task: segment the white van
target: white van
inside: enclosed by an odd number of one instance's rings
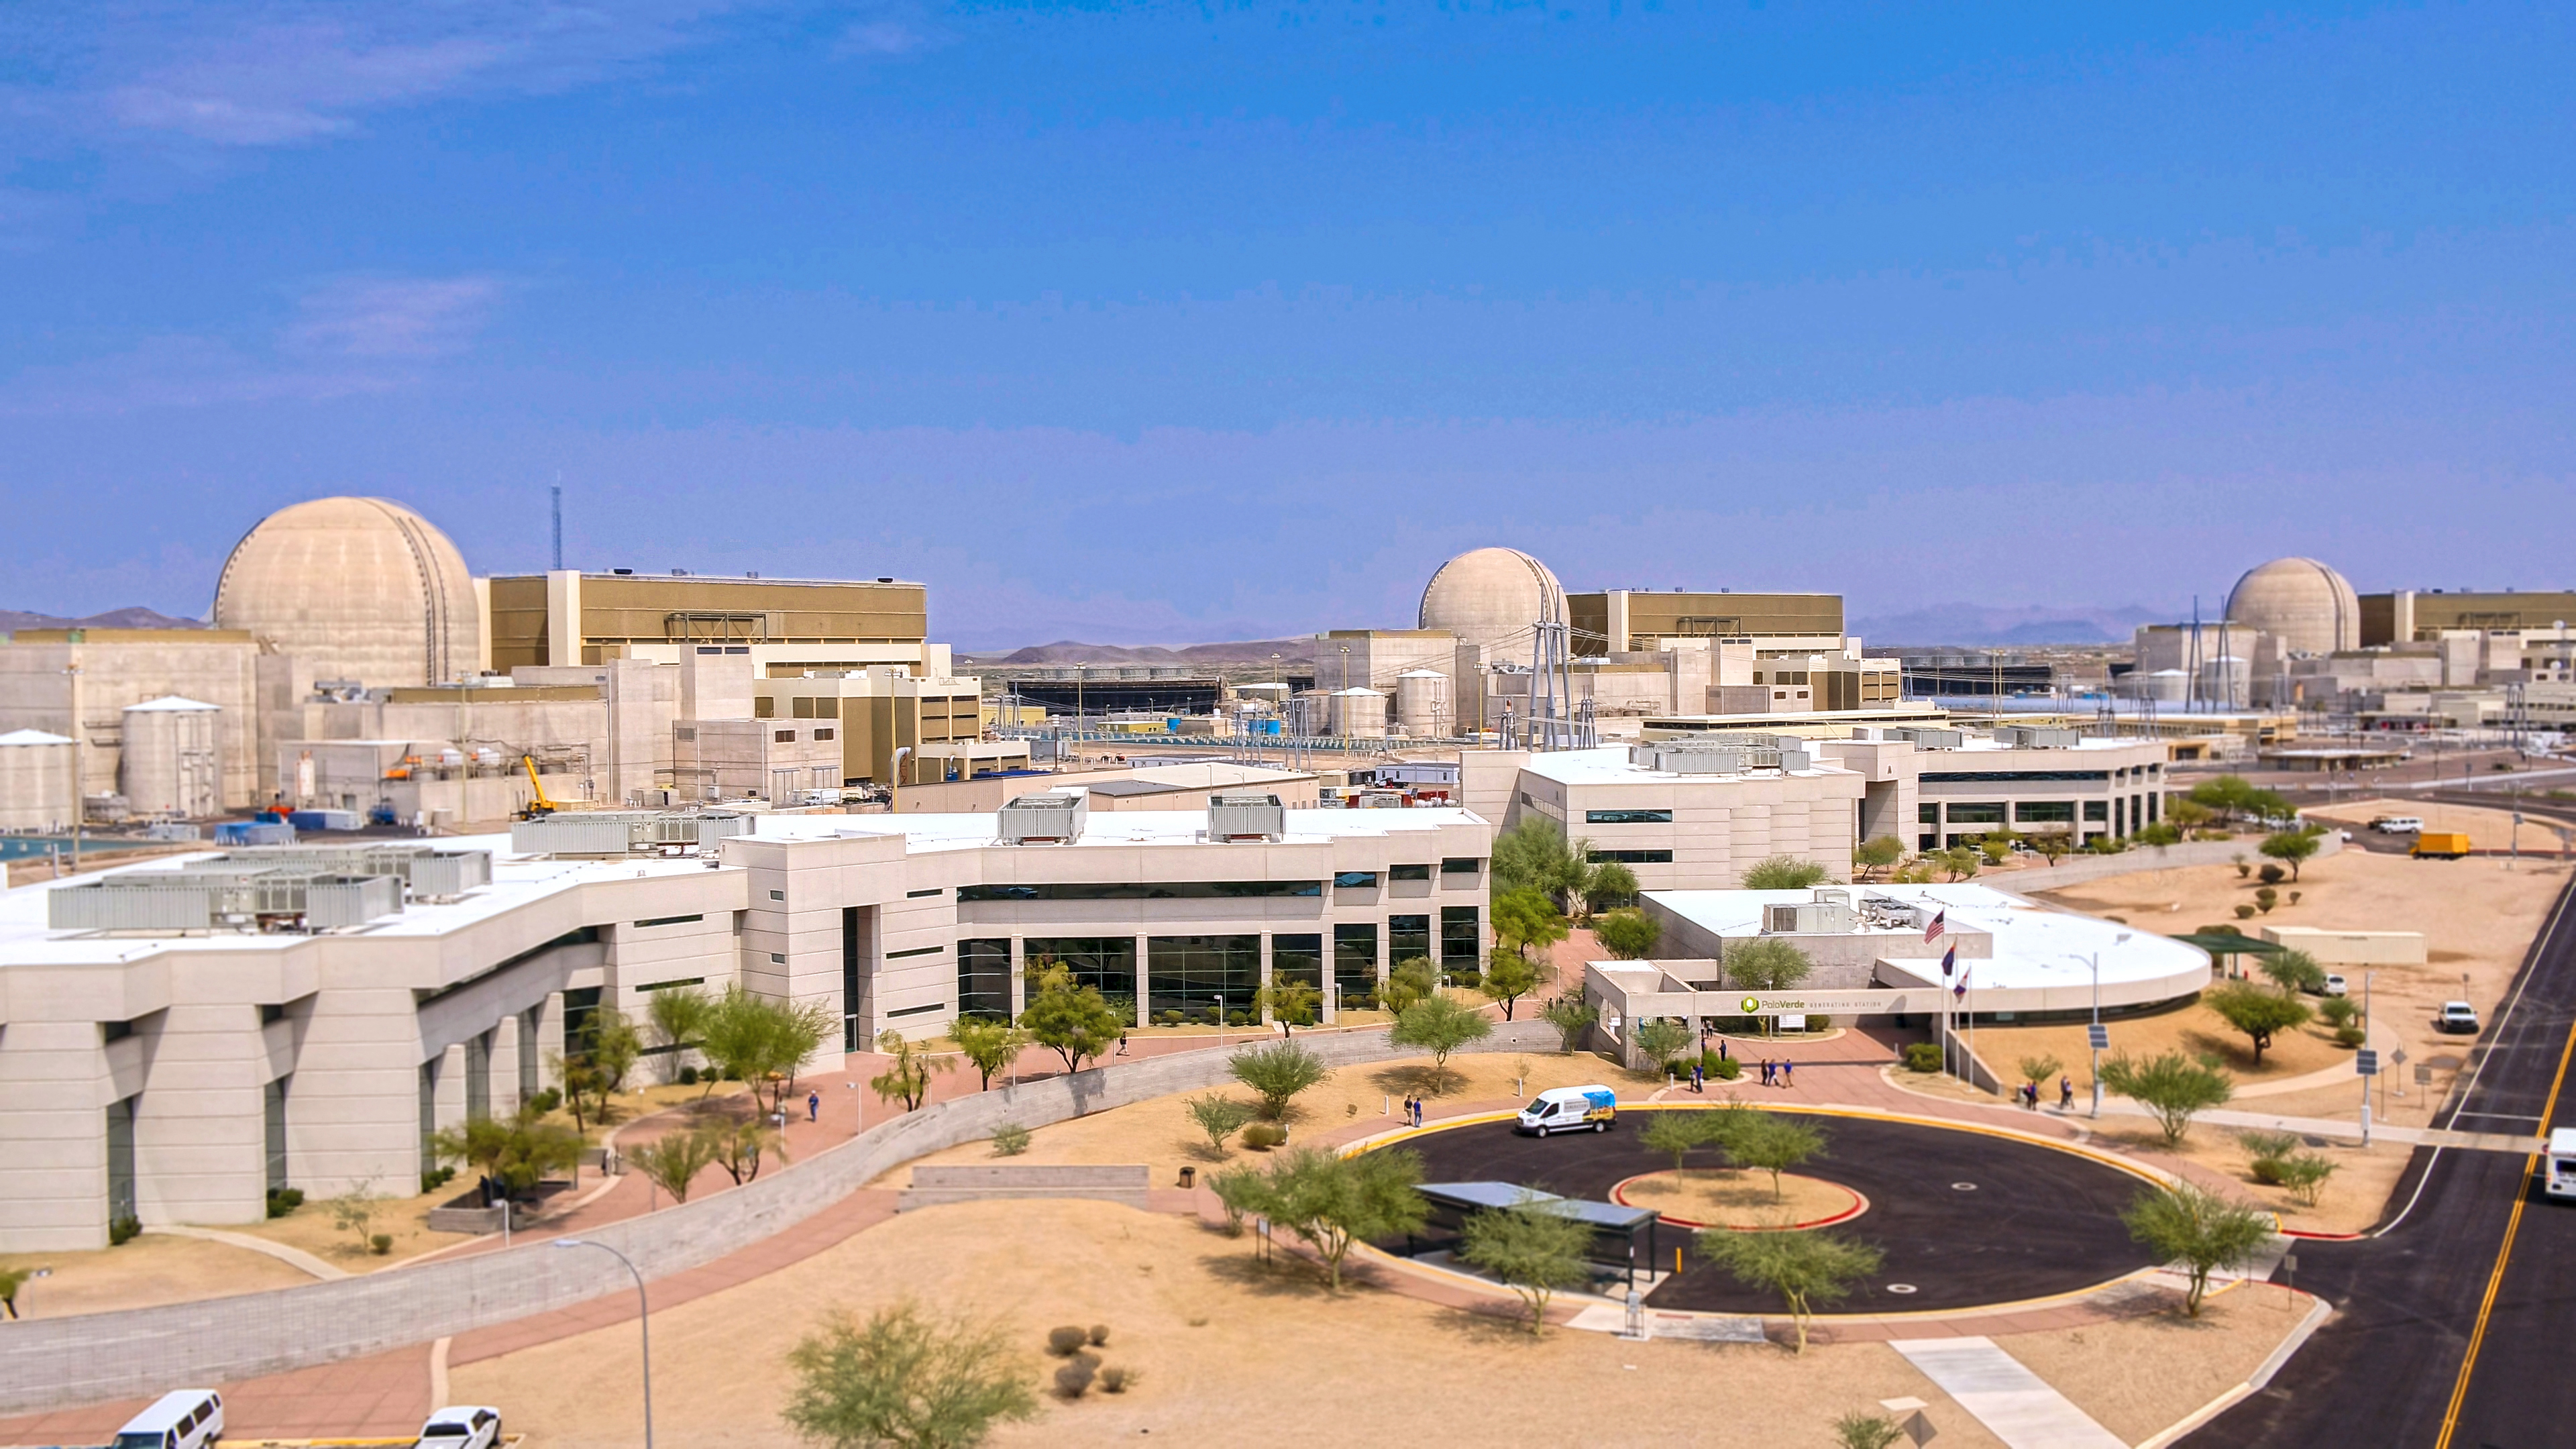
[[[117,1434],[111,1449],[201,1449],[220,1440],[224,1431],[223,1403],[219,1393],[209,1389],[172,1390],[129,1421]]]
[[[1543,1137],[1556,1132],[1579,1130],[1607,1131],[1616,1118],[1616,1095],[1604,1085],[1588,1085],[1548,1089],[1536,1095],[1517,1116],[1515,1131]]]
[[[2404,816],[2384,816],[2373,819],[2370,823],[2370,830],[2385,834],[2420,834],[2424,828],[2424,822],[2420,817]]]
[[[2555,1198],[2576,1198],[2576,1129],[2560,1128],[2552,1130],[2548,1141],[2543,1184],[2545,1195]]]

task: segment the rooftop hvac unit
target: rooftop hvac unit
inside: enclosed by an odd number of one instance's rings
[[[307,884],[304,917],[307,925],[316,930],[359,926],[373,920],[400,913],[402,906],[403,881],[393,877],[380,876],[366,877],[350,876],[316,879]]]
[[[511,848],[514,855],[621,856],[630,853],[638,826],[646,824],[652,817],[623,812],[584,812],[513,822],[511,829]]]
[[[250,929],[299,919],[312,930],[353,926],[401,912],[403,881],[395,876],[361,876],[280,864],[230,868],[200,862],[198,868],[111,876],[86,886],[58,889],[48,894],[48,924],[51,929],[202,931],[222,927]]]
[[[1808,935],[1849,933],[1857,928],[1858,917],[1846,899],[1830,899],[1798,904],[1767,904],[1763,910],[1765,934],[1797,934]]]
[[[1964,732],[1959,730],[1909,727],[1892,727],[1887,730],[1888,737],[1910,741],[1919,750],[1953,750],[1961,748],[1965,741]]]
[[[2080,732],[2072,728],[2048,727],[2006,726],[1995,731],[1998,742],[2020,748],[2039,749],[2068,749],[2076,747],[2080,737]]]
[[[425,897],[452,897],[491,882],[490,852],[482,850],[444,850],[428,844],[387,844],[241,849],[182,868],[191,871],[299,870],[361,876],[391,876],[408,884],[412,894]]]
[[[1016,798],[1005,804],[997,814],[998,836],[1004,842],[1017,845],[1036,842],[1073,843],[1080,839],[1087,821],[1088,794],[1079,790],[1050,790]]]
[[[207,891],[187,888],[105,889],[102,882],[89,885],[54,889],[48,893],[48,928],[56,930],[111,930],[204,931],[212,928],[214,897]]]
[[[1637,745],[1630,748],[1631,764],[1666,773],[1723,775],[1740,774],[1754,753],[1738,748],[1711,747],[1694,743],[1690,745]]]
[[[1285,809],[1277,794],[1215,794],[1210,797],[1207,835],[1214,841],[1277,840],[1285,836]]]

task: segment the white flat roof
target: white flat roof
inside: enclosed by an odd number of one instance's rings
[[[1533,755],[1522,769],[1561,784],[1598,784],[1661,781],[1733,780],[1758,777],[1749,771],[1733,775],[1657,771],[1630,763],[1626,746],[1539,753]],[[1828,761],[1818,760],[1806,769],[1791,771],[1762,771],[1760,778],[1784,773],[1796,777],[1854,773]]]
[[[996,814],[981,812],[968,814],[755,816],[759,839],[819,839],[903,835],[913,851],[997,846]],[[1431,831],[1445,825],[1486,824],[1472,812],[1455,806],[1380,809],[1286,809],[1286,834],[1280,843],[1322,843],[1345,838],[1372,838]],[[1200,843],[1208,819],[1205,810],[1179,811],[1096,811],[1087,815],[1079,846]]]
[[[1994,957],[1959,960],[1977,988],[2090,988],[2097,952],[2103,986],[2146,985],[2197,972],[2205,980],[2210,958],[2192,945],[2108,920],[2051,908],[1988,886],[1963,883],[1924,885],[1864,885],[1845,887],[1854,898],[1883,897],[1946,912],[1949,925],[1992,934]],[[1759,935],[1765,905],[1811,903],[1814,890],[1747,891],[1647,891],[1648,898],[1702,930],[1729,938]],[[1882,965],[1933,985],[1942,984],[1938,957],[1884,960]],[[1920,940],[1920,928],[1863,931],[1855,934]]]

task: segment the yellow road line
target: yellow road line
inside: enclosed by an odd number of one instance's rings
[[[2541,1154],[2537,1152],[2528,1155],[2502,1242],[2488,1281],[2436,1443],[2436,1449],[2449,1449],[2508,1263]],[[2545,1133],[2548,1124],[2554,1120],[2558,1101],[2568,1073],[2571,1057],[2576,1057],[2576,1027],[2571,1029],[2540,1119]]]

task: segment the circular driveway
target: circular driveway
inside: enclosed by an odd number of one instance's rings
[[[2131,1240],[2118,1215],[2149,1183],[2093,1158],[2016,1138],[1917,1123],[1824,1114],[1791,1114],[1827,1135],[1827,1151],[1799,1167],[1800,1174],[1846,1185],[1869,1200],[1869,1212],[1835,1231],[1882,1249],[1883,1269],[1826,1312],[1861,1313],[1958,1309],[2080,1291],[2156,1264],[2152,1254]],[[1670,1156],[1642,1148],[1636,1137],[1647,1111],[1707,1108],[1628,1108],[1611,1131],[1538,1138],[1516,1135],[1508,1121],[1435,1129],[1399,1144],[1422,1155],[1425,1182],[1500,1181],[1601,1202],[1620,1180],[1672,1166]],[[1657,1233],[1666,1270],[1676,1245],[1683,1249],[1683,1270],[1648,1296],[1655,1307],[1731,1313],[1782,1312],[1777,1295],[1746,1289],[1696,1254],[1690,1230],[1664,1224]],[[1719,1166],[1716,1150],[1701,1147],[1689,1157],[1691,1166]]]

